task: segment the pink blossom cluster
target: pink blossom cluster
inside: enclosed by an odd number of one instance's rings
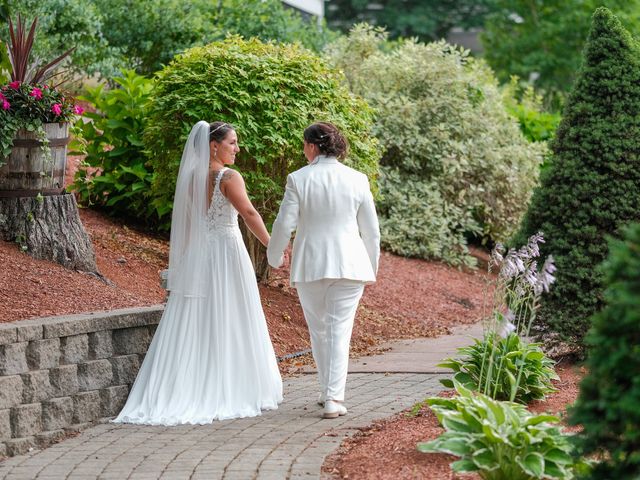
[[[10,108],[10,104],[1,92],[0,93],[0,101],[2,104],[2,109],[5,110],[9,110]]]
[[[43,89],[45,90],[49,89],[49,85],[45,85],[41,88],[34,86],[29,93],[30,96],[37,100],[43,100]],[[62,96],[61,103],[56,103],[52,105],[51,110],[57,117],[63,114],[63,104],[65,100]],[[11,104],[4,95],[0,91],[0,105],[3,110],[8,110],[11,108]],[[81,115],[84,113],[84,109],[78,105],[74,105],[72,110],[74,114]],[[18,90],[21,85],[21,81],[14,81],[9,83],[8,88]],[[7,87],[3,87],[5,90]]]

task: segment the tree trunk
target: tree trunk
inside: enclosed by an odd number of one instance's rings
[[[90,240],[80,220],[75,197],[70,194],[39,197],[14,197],[0,198],[0,237],[6,241],[16,241],[34,258],[56,261],[66,268],[89,272],[97,273],[95,254]]]
[[[244,241],[255,270],[258,281],[264,282],[269,279],[271,269],[268,264],[266,253],[266,249],[250,231],[242,221],[240,225]]]

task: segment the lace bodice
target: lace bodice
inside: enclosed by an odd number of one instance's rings
[[[227,167],[219,171],[215,181],[210,206],[207,215],[207,220],[208,230],[212,232],[220,230],[227,230],[232,229],[238,226],[238,212],[220,190],[220,183]]]

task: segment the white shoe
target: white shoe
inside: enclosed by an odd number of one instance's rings
[[[331,419],[339,417],[347,414],[347,409],[342,403],[331,400],[326,400],[324,404],[323,419]]]

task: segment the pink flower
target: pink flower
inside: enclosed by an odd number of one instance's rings
[[[0,90],[0,100],[5,100],[6,98],[2,93]]]
[[[30,95],[38,100],[42,99],[43,93],[42,95],[42,90],[36,87],[34,87],[31,92]]]
[[[75,105],[73,110],[74,114],[78,115],[82,115],[84,111],[84,110],[81,106],[77,105]]]
[[[5,110],[9,110],[10,108],[10,103],[5,99],[3,99],[2,102],[2,108]]]
[[[9,84],[9,87],[16,90],[20,87],[20,81],[14,81]]]
[[[52,108],[53,113],[59,116],[62,112],[62,109],[60,104],[57,103],[53,105]]]

